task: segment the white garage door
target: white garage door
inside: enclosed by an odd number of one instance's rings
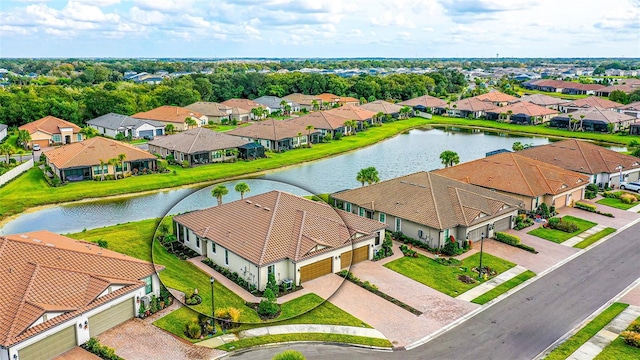
[[[72,325],[62,330],[18,351],[18,358],[21,360],[46,360],[57,356],[77,346],[75,326]]]
[[[134,317],[135,316],[134,299],[132,298],[90,317],[89,320],[89,326],[90,336],[96,336],[103,332],[112,328]]]
[[[504,231],[509,229],[510,228],[511,220],[511,216],[510,216],[503,219],[497,220],[494,225],[494,230],[497,231]]]
[[[482,234],[483,232],[486,238],[487,234],[488,236],[487,226],[482,226],[480,227],[469,231],[469,240],[474,242],[477,241],[481,240]]]

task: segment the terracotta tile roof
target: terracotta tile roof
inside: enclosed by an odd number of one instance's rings
[[[351,97],[340,97],[339,102],[340,103],[352,103],[354,102],[359,104],[359,99],[358,99]]]
[[[320,107],[322,104],[322,99],[319,97],[315,95],[309,95],[298,93],[293,93],[291,94],[286,96],[283,98],[302,105],[311,106],[314,99],[316,101]]]
[[[370,102],[359,106],[359,107],[373,112],[377,114],[377,113],[381,112],[385,114],[391,114],[398,113],[403,106],[395,104],[382,100],[375,100],[377,101]]]
[[[601,147],[590,142],[571,139],[569,139],[545,145],[535,146],[518,152],[520,155],[535,159],[567,169],[581,173],[593,175],[603,173],[615,173],[619,171],[618,166],[622,165],[625,170],[640,168],[640,162],[638,158]]]
[[[640,111],[640,101],[636,102],[634,102],[629,104],[618,107],[619,110],[625,110]]]
[[[91,166],[100,164],[100,159],[107,161],[112,158],[117,158],[119,154],[126,154],[125,162],[149,159],[156,159],[155,156],[134,146],[117,141],[98,136],[93,138],[70,144],[64,145],[54,149],[44,152],[44,155],[59,169]]]
[[[490,110],[495,108],[496,106],[491,103],[492,102],[486,101],[482,101],[472,97],[470,98],[462,99],[452,103],[450,108],[452,109],[466,111],[474,112]]]
[[[272,119],[268,119],[247,126],[239,127],[230,131],[225,132],[225,134],[255,139],[259,139],[274,140],[274,141],[297,137],[298,133],[307,134],[306,126],[298,122],[283,121]]]
[[[346,120],[353,120],[362,121],[370,119],[377,114],[375,112],[371,111],[361,108],[358,106],[348,104],[329,110],[325,111],[331,115],[335,115],[343,118]]]
[[[321,99],[324,104],[324,102],[333,103],[337,103],[340,99],[342,97],[333,94],[327,93],[321,93],[323,94],[315,95],[316,97]]]
[[[560,111],[554,110],[525,101],[520,102],[516,102],[502,107],[497,107],[491,110],[485,111],[488,113],[508,113],[508,111],[512,111],[512,116],[515,115],[522,114],[533,117],[538,116],[543,116],[556,114]]]
[[[131,117],[135,118],[153,120],[163,122],[179,123],[180,124],[184,123],[186,118],[191,117],[196,118],[200,118],[204,116],[203,114],[186,108],[174,106],[160,106],[160,107],[144,112],[140,112],[133,115]]]
[[[206,128],[195,128],[174,135],[170,135],[156,138],[148,144],[167,149],[190,154],[234,148],[247,144],[248,142],[237,137],[222,133],[217,132]]]
[[[623,105],[616,102],[611,101],[607,99],[595,96],[591,96],[586,98],[578,99],[567,103],[561,104],[565,107],[578,107],[582,108],[597,107],[605,109],[615,108]]]
[[[195,102],[195,103],[185,106],[185,108],[195,112],[203,114],[207,116],[223,117],[228,115],[228,111],[232,109],[231,108],[223,104],[218,103],[214,102]]]
[[[475,96],[474,98],[481,101],[496,102],[512,102],[516,100],[517,100],[517,98],[513,96],[497,91],[492,91],[487,93]]]
[[[515,102],[521,101],[524,102],[526,101],[532,103],[542,106],[549,106],[561,104],[569,102],[569,100],[567,100],[543,94],[532,94],[530,95],[526,95],[522,97],[515,100]]]
[[[20,130],[27,130],[30,134],[34,134],[35,132],[40,131],[49,134],[61,134],[60,128],[73,128],[73,134],[78,133],[82,130],[79,126],[65,120],[60,119],[52,116],[47,116],[40,119],[26,124],[19,127]]]
[[[345,118],[334,114],[327,111],[317,111],[309,114],[288,120],[286,121],[295,124],[297,124],[303,128],[306,128],[307,125],[313,125],[315,129],[319,129],[334,130],[339,128],[344,127]],[[307,133],[306,131],[303,133]]]
[[[423,106],[427,108],[443,108],[447,106],[447,101],[428,95],[424,95],[416,98],[411,99],[398,103],[398,105],[409,106]]]
[[[588,176],[553,165],[513,153],[507,152],[464,163],[454,166],[434,171],[436,173],[460,181],[487,188],[533,197],[548,195],[555,195],[588,184],[589,178]]]
[[[223,101],[221,104],[225,105],[232,108],[239,108],[247,110],[248,110],[250,113],[251,109],[260,107],[263,106],[251,100],[245,99],[228,99],[230,100]]]
[[[605,92],[610,93],[614,91],[619,90],[629,94],[637,90],[640,90],[640,85],[636,84],[621,84],[617,85],[613,85],[603,88],[596,90],[599,92]]]
[[[554,118],[568,119],[570,114],[574,119],[579,120],[582,115],[584,115],[584,120],[598,121],[606,123],[611,123],[613,124],[623,122],[636,122],[636,117],[622,113],[612,110],[608,110],[597,107],[589,107],[589,108],[577,110],[570,113],[562,113]]]
[[[28,338],[61,322],[100,305],[116,297],[144,286],[142,279],[155,273],[154,264],[101,248],[94,244],[75,240],[46,231],[39,231],[23,234],[0,236],[0,271],[11,275],[0,277],[0,325],[0,345],[7,347]],[[46,312],[66,312],[39,325],[28,328]],[[109,285],[123,285],[124,288],[107,295],[97,298]]]
[[[514,198],[483,188],[458,181],[430,172],[419,172],[371,185],[332,194],[333,198],[349,202],[368,209],[378,211],[437,229],[443,230],[460,225],[468,226],[491,218],[522,206],[522,202]]]
[[[274,190],[269,192],[218,206],[181,215],[175,216],[174,220],[195,232],[197,236],[209,239],[223,247],[259,266],[270,264],[287,258],[295,262],[303,260],[334,249],[349,245],[352,237],[357,241],[369,238],[376,231],[383,229],[385,225],[379,222],[335,209],[325,203],[313,201],[281,191]],[[318,246],[326,248],[314,251]]]

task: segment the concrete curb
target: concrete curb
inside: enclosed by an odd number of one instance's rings
[[[392,348],[381,347],[358,344],[335,342],[309,341],[290,341],[288,342],[283,342],[258,345],[251,347],[225,353],[212,358],[212,360],[225,358],[226,357],[253,351],[254,350],[264,348],[275,348],[284,346],[288,345],[305,344],[325,344],[339,346],[344,346],[360,348],[366,349],[374,351],[390,353],[393,352]]]

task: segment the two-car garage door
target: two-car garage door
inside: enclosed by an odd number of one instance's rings
[[[76,333],[75,326],[72,325],[60,331],[18,351],[18,358],[22,360],[45,360],[50,359],[73,348],[77,345],[76,338]]]
[[[134,317],[135,315],[134,299],[132,298],[90,317],[89,318],[89,328],[90,336],[96,336],[103,332],[112,328]]]
[[[369,246],[362,246],[362,247],[352,250],[347,251],[342,253],[340,257],[341,261],[341,269],[348,268],[351,264],[355,264],[363,261],[368,260],[369,250]]]
[[[319,277],[328,274],[332,273],[332,258],[330,257],[325,259],[318,261],[308,265],[302,266],[300,269],[300,282],[302,283]]]

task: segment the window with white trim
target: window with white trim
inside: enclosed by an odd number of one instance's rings
[[[359,216],[364,217],[365,215],[365,209],[361,207],[359,207]]]
[[[386,214],[382,213],[379,213],[379,221],[385,223],[386,223]]]
[[[210,242],[211,244],[211,252],[215,254],[216,252],[216,244],[214,242]]]
[[[229,263],[229,254],[228,250],[225,249],[225,265],[227,265],[228,267]]]
[[[143,279],[145,284],[145,294],[148,294],[152,292],[152,277],[150,276]]]
[[[352,208],[351,207],[351,203],[347,202],[345,202],[345,211],[350,212],[351,212]]]
[[[395,223],[395,230],[396,232],[400,232],[401,230],[401,218],[397,217],[396,216]]]

